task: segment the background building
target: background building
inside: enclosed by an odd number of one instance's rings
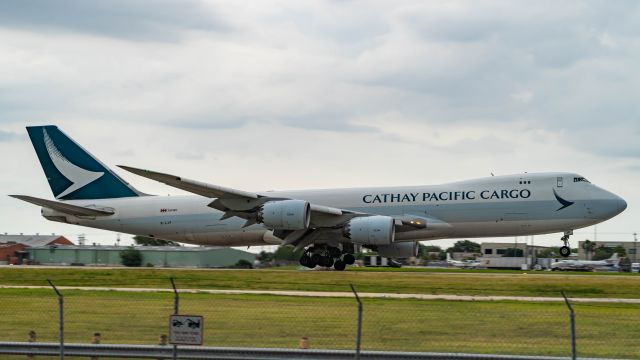
[[[9,264],[22,264],[28,256],[26,249],[30,247],[68,245],[73,245],[72,242],[63,236],[53,234],[51,235],[9,235],[5,234],[0,236],[0,264],[4,265]]]
[[[529,245],[523,242],[519,243],[513,242],[495,243],[497,242],[486,242],[481,244],[481,252],[483,256],[475,259],[482,263],[482,267],[502,269],[523,269],[540,268],[544,269],[549,268],[552,262],[557,260],[546,256],[550,256],[549,251],[550,247],[542,246]]]
[[[591,260],[596,251],[597,248],[603,247],[612,250],[617,247],[621,247],[625,249],[626,255],[631,261],[636,262],[640,261],[640,254],[638,254],[638,243],[634,241],[590,241],[592,250],[588,252],[585,246],[586,241],[579,241],[578,246],[578,255],[579,259],[584,260]]]
[[[504,257],[505,255],[514,257],[514,255],[525,256],[537,255],[543,251],[549,249],[549,247],[543,246],[536,246],[528,245],[524,243],[506,242],[496,243],[498,242],[485,242],[481,244],[481,252],[484,257]],[[513,249],[517,249],[517,251],[513,251]]]
[[[245,260],[253,263],[255,254],[231,248],[221,247],[180,247],[158,246],[139,246],[134,248],[141,252],[142,258],[142,266],[167,267],[193,267],[200,268],[227,267],[235,265],[240,260]],[[28,248],[31,264],[52,265],[78,265],[101,266],[122,266],[120,252],[131,248],[122,246],[42,246]]]

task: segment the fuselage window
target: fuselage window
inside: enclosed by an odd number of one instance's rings
[[[557,177],[557,187],[563,187],[563,178],[561,177]]]

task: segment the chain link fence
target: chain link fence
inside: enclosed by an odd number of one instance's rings
[[[363,350],[529,355],[571,357],[569,310],[564,302],[488,301],[467,301],[363,298],[361,346]],[[328,297],[183,293],[180,297],[180,313],[205,316],[204,346],[275,348],[356,349],[358,310],[355,297]],[[105,291],[64,289],[64,339],[66,343],[139,344],[153,345],[166,344],[170,316],[174,310],[174,294],[169,291]],[[640,359],[640,306],[636,304],[594,303],[575,303],[577,356],[582,357],[632,359]],[[58,298],[52,289],[0,289],[0,341],[58,342],[59,338]],[[180,283],[181,287],[188,288],[188,284]]]

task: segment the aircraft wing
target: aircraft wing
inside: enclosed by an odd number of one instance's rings
[[[211,198],[228,199],[259,199],[261,196],[255,193],[243,191],[205,183],[180,177],[174,175],[157,172],[121,165],[119,167],[140,176],[144,177],[199,195]]]
[[[236,216],[249,219],[252,212],[261,205],[269,201],[280,200],[289,200],[284,198],[276,198],[263,195],[256,193],[219,186],[164,173],[141,169],[122,165],[118,167],[140,176],[164,183],[165,184],[174,187],[199,195],[210,198],[215,199],[209,206],[218,210],[225,212],[225,218]],[[332,207],[315,204],[310,204],[310,209],[312,213],[312,221],[324,223],[331,222],[331,227],[337,222],[344,222],[355,216],[364,216],[368,215]]]
[[[118,165],[123,169],[143,177],[151,179],[195,194],[214,199],[208,206],[224,212],[223,219],[235,216],[248,220],[245,226],[255,224],[255,212],[260,206],[269,201],[292,200],[287,198],[277,198],[266,195],[229,188],[189,179],[174,175],[136,168],[128,166]],[[343,209],[310,203],[311,215],[311,224],[316,227],[336,227],[355,217],[372,215],[374,214],[361,213]],[[396,219],[396,230],[400,232],[426,228],[426,222],[423,218],[404,215]]]
[[[9,196],[34,204],[67,214],[78,216],[106,216],[113,215],[114,211],[110,209],[99,208],[92,208],[74,205],[62,202],[43,199],[24,195],[9,195]]]

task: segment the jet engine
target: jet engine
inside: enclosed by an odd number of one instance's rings
[[[279,201],[273,201],[267,202],[261,206],[257,213],[257,222],[263,224],[267,227],[274,230],[300,230],[307,229],[310,223],[310,204],[302,200],[283,200]]]
[[[350,220],[343,228],[343,236],[357,244],[374,245],[385,245],[393,243],[395,235],[395,221],[392,217],[384,216],[370,216],[366,217],[356,217]]]
[[[398,242],[388,245],[381,245],[377,246],[377,250],[378,254],[384,257],[393,258],[404,258],[413,257],[417,256],[418,252],[418,246],[417,242]]]

